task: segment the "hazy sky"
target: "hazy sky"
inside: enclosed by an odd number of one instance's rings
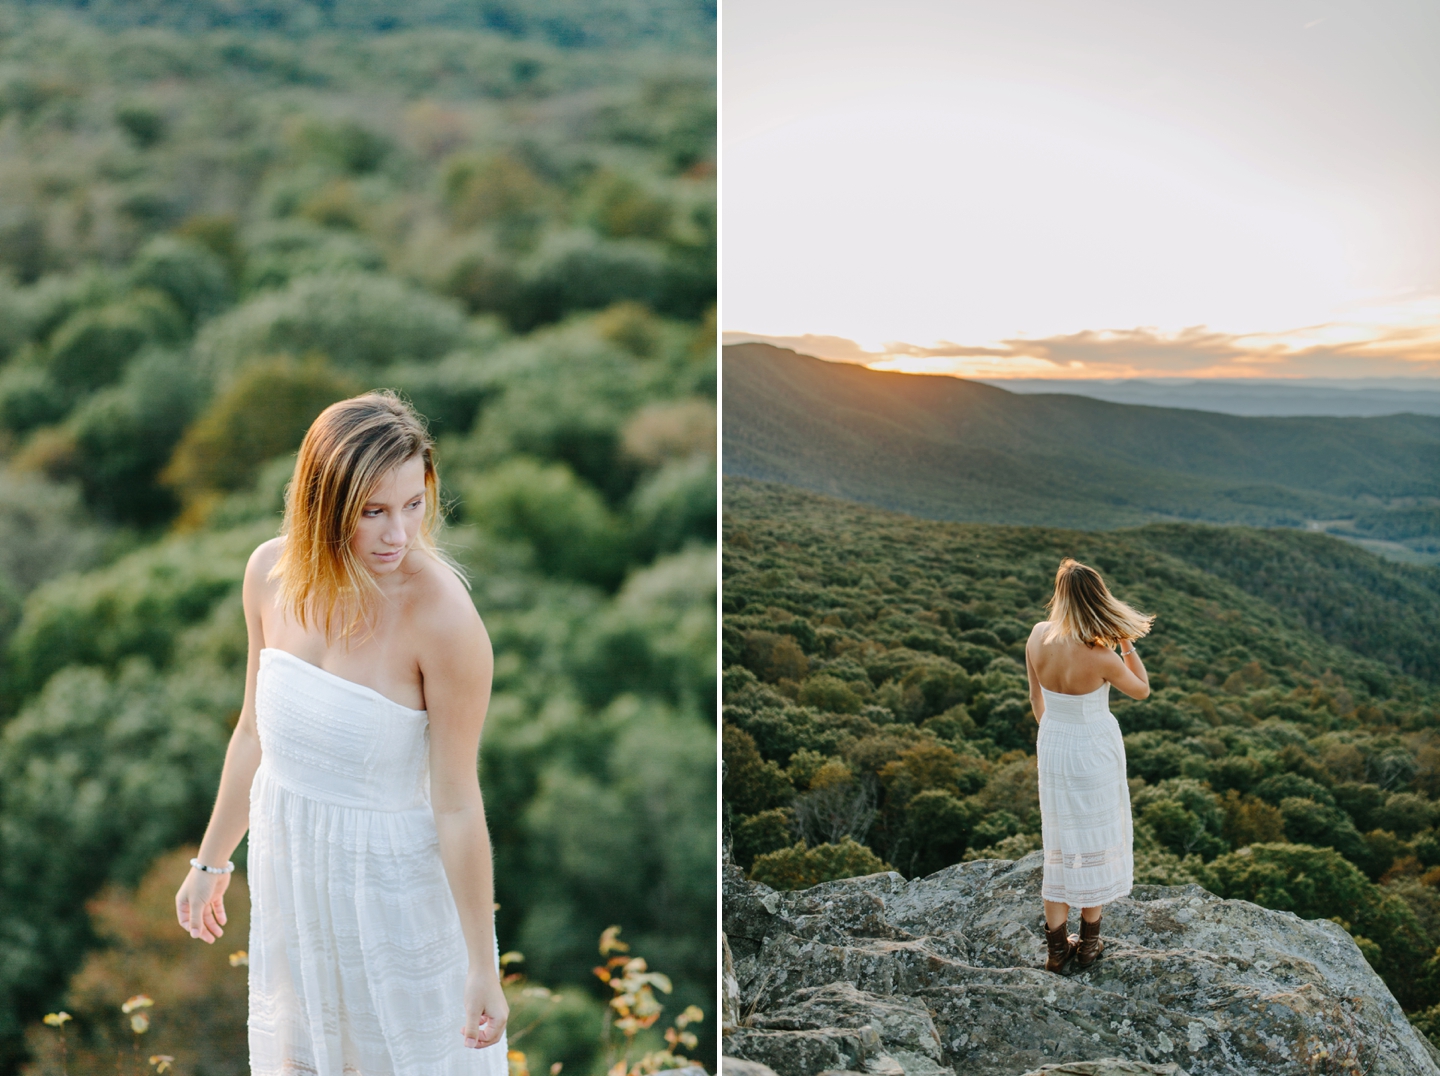
[[[1042,376],[1192,375],[1440,376],[1440,5],[1431,0],[886,0],[724,0],[722,30],[722,317],[729,332],[788,339],[802,350],[895,368]]]

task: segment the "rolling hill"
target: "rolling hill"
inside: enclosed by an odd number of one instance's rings
[[[724,348],[724,474],[774,481],[931,519],[1106,529],[1165,520],[1296,527],[1378,516],[1390,525],[1371,530],[1395,544],[1420,534],[1440,493],[1440,417],[1405,414],[1374,418],[1254,418],[1191,410],[1125,405],[1074,395],[1020,394],[957,378],[881,373],[752,342]]]

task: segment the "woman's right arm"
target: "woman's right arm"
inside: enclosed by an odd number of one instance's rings
[[[242,593],[249,642],[244,700],[237,724],[228,745],[216,801],[196,859],[202,864],[220,868],[228,862],[248,827],[250,789],[262,756],[255,718],[255,693],[260,651],[264,643],[259,611],[266,587],[264,545],[252,555],[246,569]],[[211,943],[221,936],[227,919],[222,899],[231,875],[202,872],[192,867],[176,895],[177,922],[193,937]]]
[[[1123,655],[1107,649],[1102,659],[1105,679],[1124,694],[1138,700],[1147,698],[1150,693],[1148,674],[1135,647],[1135,640],[1123,640],[1118,650],[1128,652]]]

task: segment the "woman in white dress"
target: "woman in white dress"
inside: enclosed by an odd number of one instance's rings
[[[1073,956],[1082,967],[1091,965],[1104,949],[1099,932],[1103,904],[1130,893],[1133,877],[1133,836],[1123,737],[1107,703],[1110,686],[1137,700],[1149,696],[1148,676],[1133,643],[1148,632],[1154,620],[1113,596],[1096,570],[1068,558],[1058,568],[1049,619],[1034,626],[1026,647],[1026,663],[1032,709],[1039,725],[1037,754],[1044,857],[1042,888],[1047,940],[1047,970],[1059,972]],[[1066,933],[1070,906],[1081,907],[1080,936]]]
[[[249,1045],[252,1076],[432,1076],[505,1074],[507,1005],[501,986],[493,919],[492,858],[477,774],[477,752],[491,688],[492,655],[488,637],[459,574],[437,549],[438,482],[426,429],[410,407],[389,393],[372,393],[334,404],[317,418],[304,439],[288,489],[282,535],[257,547],[246,568],[242,597],[250,642],[244,703],[227,752],[215,806],[196,859],[176,896],[178,923],[195,938],[212,943],[223,934],[230,855],[249,828],[248,879],[252,904],[249,950]]]

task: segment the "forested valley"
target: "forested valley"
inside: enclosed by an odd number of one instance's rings
[[[204,954],[174,925],[171,899],[206,821],[242,693],[246,640],[238,587],[248,553],[276,532],[293,454],[307,425],[330,402],[373,388],[391,388],[413,401],[435,434],[448,522],[442,541],[469,573],[496,651],[496,681],[479,764],[496,859],[499,938],[548,1010],[523,1047],[535,1072],[604,1069],[598,1038],[610,991],[590,973],[607,926],[675,982],[665,1013],[701,1006],[697,1059],[714,1062],[715,198],[714,5],[647,3],[199,3],[153,0],[142,3],[0,3],[0,788],[0,1073],[59,1071],[46,1011],[68,1006],[71,1072],[87,1056],[106,1072],[132,1044],[118,1002],[144,992],[156,1000],[146,1046],[175,1056],[175,1072],[244,1073],[244,981],[243,892],[238,885],[228,937]]]
[[[1032,625],[1043,618],[1059,560],[1070,555],[1101,570],[1118,596],[1157,616],[1153,632],[1139,643],[1155,691],[1142,703],[1111,692],[1111,705],[1125,737],[1135,827],[1137,882],[1202,885],[1218,894],[1342,923],[1419,1028],[1440,1040],[1440,571],[1388,562],[1332,537],[1293,530],[1165,524],[1102,532],[925,521],[770,483],[727,477],[723,490],[722,653],[725,856],[754,879],[784,890],[891,868],[913,878],[968,859],[1015,859],[1040,846],[1034,721],[1027,695],[1023,647]]]

